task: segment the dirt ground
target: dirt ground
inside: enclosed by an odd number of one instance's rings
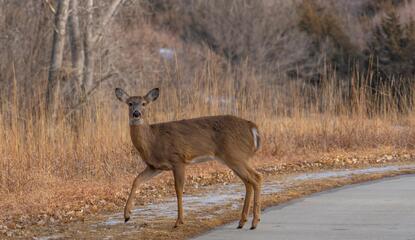
[[[158,178],[143,186],[137,196],[136,208],[129,223],[124,224],[122,217],[122,210],[129,187],[129,181],[125,180],[125,187],[120,192],[118,187],[114,187],[118,192],[110,191],[111,185],[105,186],[96,186],[82,182],[74,184],[77,188],[70,191],[62,189],[61,195],[57,194],[50,197],[49,201],[56,200],[56,205],[43,209],[42,202],[32,209],[28,206],[27,212],[15,211],[4,212],[0,228],[2,238],[45,239],[116,239],[120,238],[129,239],[182,239],[200,234],[212,228],[238,219],[244,193],[244,187],[236,177],[229,171],[218,165],[210,164],[208,169],[204,166],[192,166],[188,171],[184,202],[186,224],[176,229],[172,228],[176,215],[176,205],[171,176],[167,175]],[[333,156],[328,155],[306,161],[283,162],[276,164],[270,160],[254,161],[255,168],[265,176],[263,190],[263,208],[286,202],[293,199],[328,189],[350,184],[401,174],[415,173],[415,155],[411,153],[404,153],[380,154],[375,152],[359,157],[354,157],[358,154],[345,156],[340,154]]]

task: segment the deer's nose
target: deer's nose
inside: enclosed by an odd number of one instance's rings
[[[133,114],[132,114],[134,118],[137,118],[141,116],[141,113],[138,111],[134,111]]]

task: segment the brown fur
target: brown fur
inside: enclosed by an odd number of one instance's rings
[[[116,89],[116,94],[119,99],[129,105],[130,131],[132,142],[148,167],[135,178],[124,212],[125,221],[129,220],[135,192],[140,184],[164,170],[173,170],[178,207],[178,216],[175,227],[183,223],[183,215],[182,198],[185,175],[185,166],[194,162],[215,159],[225,163],[244,182],[246,189],[246,194],[240,222],[238,228],[242,228],[247,219],[252,195],[254,193],[254,214],[251,229],[255,229],[260,217],[260,196],[262,176],[249,166],[248,161],[258,149],[260,140],[258,135],[253,133],[253,128],[257,133],[258,127],[252,122],[231,115],[204,117],[149,125],[145,123],[142,116],[146,105],[158,98],[159,90],[154,88],[144,97],[139,96],[129,97],[122,89]]]
[[[236,156],[240,156],[241,160],[247,160],[252,156],[256,150],[251,128],[258,128],[254,123],[232,116],[219,116],[205,117],[150,125],[146,124],[130,126],[130,131],[132,142],[139,152],[143,160],[150,166],[156,169],[165,170],[172,170],[176,164],[189,164],[194,159],[199,156],[214,156],[221,160],[227,158],[228,155]]]

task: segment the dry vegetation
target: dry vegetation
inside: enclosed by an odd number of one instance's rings
[[[343,96],[343,90],[329,81],[323,89],[308,90],[295,83],[282,86],[260,84],[261,80],[247,69],[240,69],[236,72],[232,69],[222,70],[219,61],[212,55],[205,63],[205,67],[196,72],[196,76],[184,88],[176,88],[170,84],[151,79],[142,84],[138,84],[137,89],[148,89],[152,86],[160,85],[162,90],[161,98],[151,106],[148,122],[157,122],[208,115],[225,114],[232,114],[253,120],[259,124],[265,142],[260,153],[263,156],[273,155],[277,158],[287,154],[300,154],[306,152],[323,152],[341,150],[356,150],[387,147],[404,150],[411,150],[415,143],[415,119],[412,112],[402,115],[391,100],[381,103],[382,113],[373,113],[368,117],[371,105],[369,93],[361,89],[355,89],[358,96],[353,101]],[[124,106],[109,107],[114,100],[112,91],[108,91],[105,101],[100,104],[87,106],[84,111],[84,117],[74,130],[72,123],[64,120],[55,126],[47,124],[45,112],[42,108],[33,115],[30,109],[37,108],[35,104],[22,106],[30,112],[18,111],[21,104],[16,96],[14,104],[3,105],[3,111],[8,113],[2,120],[0,131],[2,139],[1,151],[2,157],[1,191],[5,193],[36,190],[45,187],[50,181],[80,179],[113,179],[128,173],[137,172],[140,164],[130,142],[127,115]],[[174,74],[178,81],[184,81],[179,74]],[[19,86],[11,90],[17,94]],[[139,93],[144,91],[133,91]]]
[[[126,1],[106,30],[102,41],[97,45],[94,77],[98,83],[84,103],[63,102],[59,109],[56,123],[49,121],[45,98],[53,23],[53,15],[46,1],[28,1],[26,5],[14,1],[0,0],[0,196],[0,210],[11,214],[29,211],[23,206],[34,199],[39,200],[40,207],[47,206],[56,194],[86,195],[83,189],[90,195],[107,194],[98,185],[104,185],[113,190],[125,188],[130,179],[143,167],[130,142],[126,109],[116,101],[113,92],[114,86],[121,86],[133,93],[141,94],[158,85],[161,89],[161,98],[150,107],[148,122],[159,122],[207,115],[232,114],[256,121],[264,138],[263,147],[254,162],[259,168],[264,158],[269,166],[312,155],[365,152],[413,152],[415,145],[415,114],[413,110],[415,83],[413,51],[415,44],[414,26],[407,8],[414,8],[413,1],[244,1],[195,1],[187,6],[184,1]],[[73,70],[70,66],[70,51],[67,46],[61,81],[67,85],[72,82]],[[159,48],[174,49],[174,58],[167,59],[160,56]],[[96,12],[100,17],[110,1],[103,1]],[[397,24],[402,24],[402,32],[388,32]],[[61,93],[63,101],[72,94],[63,89]],[[401,71],[394,65],[407,66]],[[196,175],[201,172],[195,170],[188,175]],[[218,166],[209,164],[214,170]],[[379,75],[379,69],[386,70]]]

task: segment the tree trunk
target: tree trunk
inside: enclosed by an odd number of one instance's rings
[[[93,85],[94,61],[94,49],[97,43],[101,38],[106,28],[114,14],[115,14],[118,7],[124,0],[113,0],[108,10],[101,21],[101,25],[98,27],[96,29],[95,35],[92,33],[94,21],[93,20],[93,10],[94,0],[88,0],[87,2],[88,14],[88,18],[86,28],[85,39],[84,43],[85,55],[85,67],[84,72],[83,89],[86,93]]]
[[[59,0],[57,10],[55,16],[55,27],[53,37],[52,49],[50,66],[49,70],[47,90],[46,95],[46,99],[47,109],[48,113],[52,119],[56,119],[56,116],[58,104],[59,88],[60,83],[59,77],[61,70],[63,58],[67,19],[68,19],[69,0]]]
[[[70,0],[70,10],[71,10],[68,21],[69,40],[70,44],[71,56],[72,68],[71,81],[67,81],[70,85],[67,89],[70,91],[65,94],[66,98],[65,100],[66,103],[70,103],[71,108],[77,104],[83,99],[85,94],[82,89],[83,76],[84,66],[84,49],[82,39],[79,19],[78,4],[78,0]],[[71,116],[70,122],[74,133],[79,133],[79,124],[82,117],[82,111],[75,111]]]
[[[84,51],[81,38],[81,34],[78,13],[78,0],[71,0],[70,4],[71,12],[69,16],[69,20],[68,24],[69,28],[70,46],[71,50],[71,58],[72,62],[73,74],[75,81],[77,92],[79,95],[79,90],[82,83],[83,72],[84,66]]]
[[[85,54],[84,61],[84,67],[85,67],[84,71],[83,82],[81,87],[84,94],[92,85],[93,81],[94,64],[93,33],[92,34],[93,26],[93,9],[94,1],[92,0],[87,0],[87,4],[88,12],[87,21],[85,30],[86,30],[85,34],[84,47]]]

